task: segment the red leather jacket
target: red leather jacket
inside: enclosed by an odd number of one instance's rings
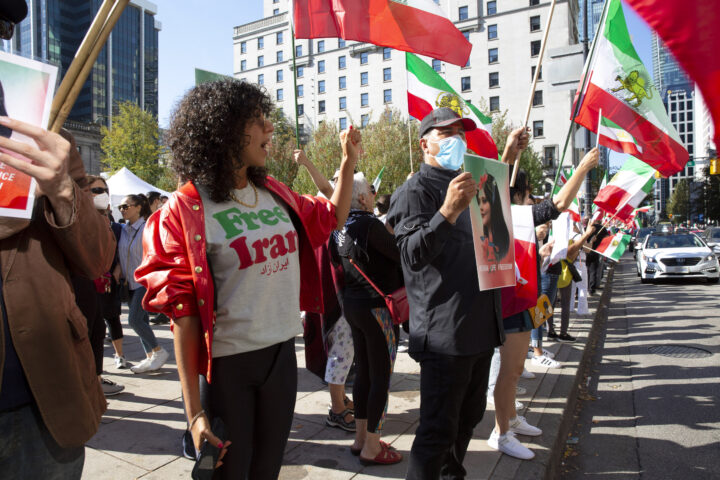
[[[144,257],[135,274],[135,280],[147,289],[142,305],[147,311],[164,313],[173,320],[185,316],[199,316],[204,336],[205,347],[200,353],[200,371],[205,370],[208,382],[211,382],[212,345],[215,320],[214,295],[214,284],[208,263],[205,238],[205,220],[201,197],[193,184],[188,182],[173,194],[165,206],[153,214],[147,221],[143,236]],[[323,303],[319,269],[313,250],[326,242],[331,232],[336,228],[335,206],[326,199],[298,194],[272,177],[267,177],[265,187],[289,207],[292,220],[299,236],[299,253],[301,273],[300,308],[305,311],[322,312]]]

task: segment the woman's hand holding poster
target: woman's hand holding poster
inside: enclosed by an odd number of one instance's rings
[[[46,128],[56,82],[57,71],[56,67],[0,51],[0,116],[8,117]],[[0,161],[0,217],[30,218],[34,204],[36,183],[34,179]],[[0,136],[35,145],[33,140],[4,126],[0,126]],[[0,147],[0,152],[28,161],[23,157]]]
[[[509,170],[507,164],[474,155],[465,154],[465,170],[471,173],[473,178],[478,184],[478,190],[475,198],[470,202],[470,213],[472,225],[474,245],[479,281],[480,291],[516,285],[514,245],[509,188]]]

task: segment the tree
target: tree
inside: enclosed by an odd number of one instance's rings
[[[720,175],[710,175],[710,171],[709,166],[704,168],[704,177],[703,202],[706,209],[704,221],[706,224],[709,220],[720,221]]]
[[[270,120],[273,122],[274,130],[269,158],[266,164],[270,175],[289,186],[292,186],[298,173],[298,165],[294,162],[293,154],[296,147],[296,138],[294,125],[284,114],[281,108],[275,108],[270,115]]]
[[[680,223],[681,220],[689,221],[688,216],[690,196],[689,195],[689,188],[686,180],[682,179],[677,184],[673,193],[667,203],[666,209],[668,213],[673,215],[672,220],[676,223]]]
[[[330,179],[335,171],[339,167],[342,157],[342,151],[339,139],[339,130],[337,124],[333,122],[322,122],[314,132],[312,140],[305,148],[306,155],[326,178]],[[293,189],[302,194],[317,194],[317,188],[306,170],[303,168],[298,171],[293,183]]]

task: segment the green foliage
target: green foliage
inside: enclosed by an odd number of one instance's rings
[[[690,200],[688,183],[685,179],[681,179],[677,184],[673,193],[668,201],[666,206],[667,212],[673,215],[672,219],[676,224],[684,220],[688,220],[689,202]]]
[[[329,122],[323,122],[316,129],[310,142],[305,148],[306,155],[326,178],[330,179],[335,171],[339,167],[342,157],[342,150],[339,139],[339,130],[337,124]],[[306,169],[302,167],[299,171],[293,182],[293,189],[302,194],[310,194],[315,195],[318,191]]]
[[[708,166],[704,170],[704,177],[705,177],[702,200],[705,206],[707,219],[705,221],[709,220],[720,221],[720,175],[710,175],[710,170]]]
[[[294,160],[293,155],[296,145],[295,125],[286,117],[281,108],[275,108],[271,114],[270,119],[273,123],[275,129],[273,134],[272,145],[267,163],[267,167],[270,175],[289,186],[292,186],[298,173],[298,166]]]
[[[157,118],[150,113],[142,110],[139,106],[129,101],[118,104],[118,114],[113,116],[112,129],[101,128],[102,139],[101,148],[104,154],[104,162],[113,173],[125,166],[140,178],[153,185],[158,185],[161,179],[172,175],[158,161],[164,149],[158,142],[159,132]]]

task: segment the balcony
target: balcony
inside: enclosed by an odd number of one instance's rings
[[[261,19],[257,21],[234,27],[234,38],[236,38],[262,30],[274,27],[282,24],[288,22],[289,18],[288,12],[284,12],[284,13]]]
[[[368,43],[359,43],[351,45],[350,56],[356,56],[362,53],[367,52],[372,52],[382,48],[376,45]]]

